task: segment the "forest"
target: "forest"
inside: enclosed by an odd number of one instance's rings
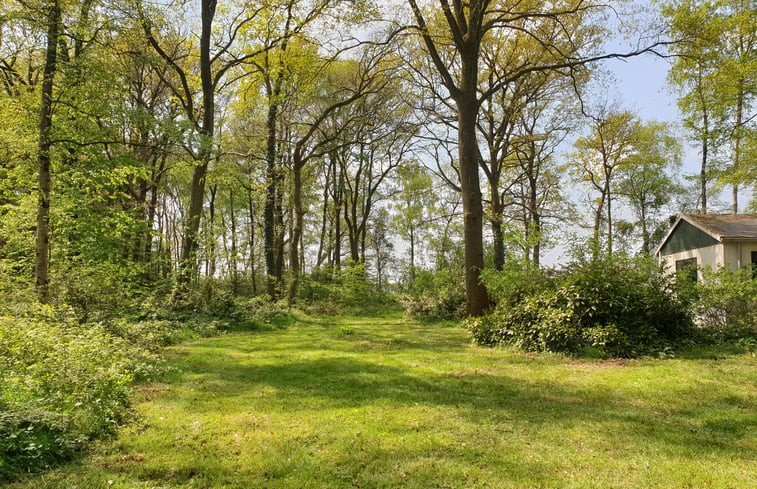
[[[383,332],[343,321],[342,316],[375,317],[404,336],[398,313],[440,348],[448,343],[431,328],[478,345],[579,358],[669,358],[693,348],[726,348],[749,365],[757,346],[757,285],[752,270],[701,270],[707,279],[696,283],[664,274],[653,253],[678,214],[757,213],[757,12],[750,0],[667,0],[636,2],[469,0],[3,0],[0,9],[0,331],[0,482],[51,468],[134,422],[135,389],[174,373],[164,349],[200,338],[292,331],[333,318],[340,342]],[[679,124],[644,119],[614,93],[606,62],[656,56],[669,62],[668,85],[678,100]],[[697,174],[683,175],[685,153],[696,152]],[[544,259],[555,248],[568,257],[560,265]]]

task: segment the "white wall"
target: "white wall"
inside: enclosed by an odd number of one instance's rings
[[[693,258],[697,258],[697,265],[699,268],[710,267],[714,269],[718,268],[720,264],[724,263],[724,251],[722,243],[698,249],[684,251],[668,255],[661,256],[661,260],[664,264],[666,273],[671,274],[676,274],[676,261]],[[701,270],[698,273],[698,280],[702,279]]]
[[[698,267],[703,268],[709,267],[716,271],[722,265],[726,265],[730,270],[734,271],[741,267],[749,266],[751,263],[751,251],[757,251],[757,240],[752,241],[738,242],[728,242],[698,249],[685,251],[669,255],[661,256],[661,260],[665,265],[665,271],[670,274],[675,274],[676,270],[676,261],[685,259],[696,258]],[[698,279],[702,280],[701,271],[700,273]]]

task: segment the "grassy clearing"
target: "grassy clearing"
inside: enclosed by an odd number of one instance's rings
[[[178,369],[160,383],[138,387],[137,421],[122,431],[118,440],[102,444],[78,463],[15,483],[10,488],[260,488],[433,488],[554,488],[653,488],[757,488],[757,360],[754,356],[703,351],[676,360],[578,361],[558,355],[533,355],[471,346],[467,333],[454,324],[419,324],[396,317],[377,318],[304,319],[284,330],[198,340],[170,349],[169,362]]]

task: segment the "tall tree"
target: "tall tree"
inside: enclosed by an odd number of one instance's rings
[[[539,4],[524,2],[509,3],[492,0],[473,0],[466,2],[459,0],[438,0],[437,9],[424,11],[416,0],[407,0],[416,21],[414,28],[420,36],[437,74],[454,104],[457,117],[457,142],[460,185],[463,205],[464,223],[466,293],[468,314],[481,315],[489,304],[486,288],[480,281],[480,273],[484,266],[483,228],[483,204],[479,176],[479,151],[476,134],[476,124],[481,104],[505,85],[529,73],[581,66],[589,62],[608,58],[632,56],[654,49],[648,48],[625,54],[611,54],[597,55],[589,50],[596,48],[596,43],[580,38],[585,32],[564,29],[571,17],[586,18],[590,12],[600,10],[601,5],[569,0]],[[487,89],[481,90],[479,79],[482,46],[488,36],[507,31],[523,31],[535,39],[546,60],[532,59],[510,67],[504,76]],[[561,57],[560,44],[550,35],[566,36],[566,43],[587,48],[585,53],[578,52]],[[437,12],[442,18],[433,15]]]
[[[679,90],[679,105],[684,115],[684,125],[701,145],[700,200],[702,213],[707,213],[707,185],[713,178],[711,156],[719,153],[731,161],[731,165],[722,172],[719,183],[732,185],[732,211],[737,213],[739,206],[739,178],[742,164],[752,165],[750,160],[744,158],[744,146],[754,135],[755,119],[757,115],[754,111],[757,92],[757,13],[752,2],[741,0],[675,0],[663,4],[662,13],[670,24],[673,35],[682,41],[674,45],[675,60],[668,77]]]
[[[626,170],[620,177],[617,188],[617,193],[628,201],[636,216],[638,225],[641,229],[642,242],[641,249],[642,253],[649,254],[651,250],[652,235],[663,208],[681,191],[673,176],[681,167],[681,145],[672,134],[667,124],[655,121],[648,121],[641,126],[634,147],[634,152],[628,157]]]
[[[572,157],[571,165],[574,173],[579,180],[587,183],[592,190],[597,192],[598,196],[593,201],[593,239],[598,245],[603,221],[606,223],[606,246],[608,255],[613,253],[613,201],[616,197],[614,186],[623,170],[629,166],[639,135],[642,121],[630,111],[621,111],[605,106],[599,109],[596,115],[590,116],[589,121],[590,134],[575,141],[576,150]]]
[[[240,11],[234,14],[224,9],[223,23],[227,24],[219,34],[215,28],[217,0],[202,0],[200,7],[200,31],[197,49],[186,51],[186,46],[191,45],[193,36],[182,34],[176,27],[171,34],[160,13],[154,9],[149,12],[142,4],[138,6],[138,18],[149,44],[172,73],[169,86],[197,135],[186,144],[185,148],[193,161],[193,168],[188,207],[184,217],[177,291],[180,295],[195,273],[197,265],[198,234],[205,195],[206,175],[215,151],[214,145],[216,112],[216,96],[219,91],[236,81],[237,77],[226,80],[226,75],[237,67],[248,62],[270,47],[245,44],[244,33],[251,29],[261,10],[247,5],[238,7]],[[195,86],[196,68],[199,72],[200,90]],[[198,64],[188,63],[191,59]]]
[[[35,283],[39,300],[45,304],[49,299],[49,247],[50,227],[51,155],[52,138],[51,137],[54,78],[57,70],[59,40],[62,14],[59,0],[53,0],[47,3],[47,21],[46,52],[41,93],[41,97],[39,121],[39,136],[37,157],[38,165],[38,197],[35,274]]]

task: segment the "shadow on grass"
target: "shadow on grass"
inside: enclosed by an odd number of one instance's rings
[[[744,399],[744,409],[729,413],[727,418],[713,418],[711,413],[698,420],[690,405],[672,405],[662,410],[658,407],[640,408],[633,400],[598,387],[572,389],[557,381],[530,381],[505,375],[463,371],[452,373],[413,372],[396,366],[389,366],[348,356],[291,361],[279,358],[259,359],[253,364],[242,364],[215,358],[194,362],[184,368],[185,378],[196,382],[197,396],[191,404],[182,399],[173,399],[185,410],[201,412],[218,405],[218,395],[227,398],[255,396],[267,388],[274,388],[269,402],[284,406],[293,413],[307,413],[314,409],[358,409],[378,404],[394,409],[420,405],[451,408],[470,422],[491,423],[492,412],[504,416],[514,425],[523,422],[533,425],[559,425],[568,430],[589,425],[605,425],[618,430],[618,439],[629,438],[643,446],[652,444],[673,452],[683,449],[710,452],[738,453],[732,442],[754,435],[755,418],[754,403]],[[710,385],[702,384],[682,390],[671,386],[671,398],[679,398],[701,403],[712,396]],[[713,399],[711,408],[733,404],[733,398]],[[708,407],[701,404],[695,407],[700,411]]]

